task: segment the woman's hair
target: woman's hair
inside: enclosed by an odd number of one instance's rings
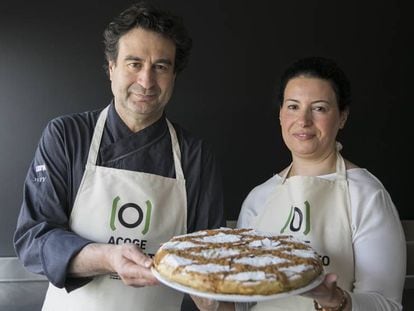
[[[351,100],[351,93],[350,82],[343,71],[333,60],[321,57],[306,57],[298,60],[289,66],[281,76],[278,97],[279,103],[282,107],[284,99],[284,93],[286,86],[291,79],[301,76],[322,79],[328,81],[331,85],[336,95],[338,106],[340,111],[343,111],[349,108]]]
[[[107,62],[104,67],[108,72],[108,65],[109,61],[116,61],[118,56],[119,39],[133,28],[141,28],[158,33],[174,42],[176,49],[174,72],[178,73],[182,71],[187,64],[192,46],[192,41],[183,23],[181,18],[158,8],[153,5],[145,1],[134,4],[125,10],[108,25],[103,34],[105,47],[105,55]]]

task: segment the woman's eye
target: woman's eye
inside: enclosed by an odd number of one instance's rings
[[[321,106],[317,106],[313,108],[315,111],[320,112],[325,112],[327,111],[326,107]]]
[[[290,110],[295,110],[299,107],[298,106],[294,104],[291,104],[287,105],[287,108]]]

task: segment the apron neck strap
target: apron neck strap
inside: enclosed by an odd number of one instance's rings
[[[94,131],[89,151],[87,162],[88,165],[96,165],[97,159],[105,125],[109,109],[109,104],[100,114],[97,121]],[[183,180],[184,176],[181,164],[181,154],[176,132],[173,126],[170,121],[166,119],[171,139],[173,156],[176,175],[176,179]]]
[[[336,170],[336,175],[337,173],[336,179],[341,181],[346,180],[346,168],[344,160],[339,151],[337,151]],[[292,167],[293,163],[292,162],[281,176],[282,180],[282,183],[284,183]]]
[[[100,114],[96,124],[95,127],[90,147],[89,152],[87,163],[87,164],[92,165],[96,165],[99,149],[102,137],[107,116],[109,109],[109,104]]]
[[[293,163],[293,161],[287,168],[283,174],[281,175],[282,181],[283,184],[287,178],[288,175],[291,170]]]
[[[169,130],[170,135],[171,137],[172,149],[174,160],[175,170],[176,174],[176,178],[180,180],[184,180],[184,176],[181,164],[181,154],[179,145],[175,129],[171,123],[168,119],[166,119]]]
[[[338,180],[346,180],[346,167],[345,162],[339,151],[337,153],[336,169],[337,177]]]

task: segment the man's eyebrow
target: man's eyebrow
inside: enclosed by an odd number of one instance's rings
[[[129,61],[142,61],[142,59],[138,57],[130,55],[127,55],[124,59],[124,60]]]
[[[159,58],[161,59],[157,59],[154,63],[160,63],[170,65],[172,65],[172,61],[170,59],[166,58]],[[124,60],[129,61],[143,61],[143,59],[139,57],[130,55],[127,55],[124,59]]]
[[[172,61],[170,59],[162,58],[157,60],[156,59],[155,63],[160,63],[168,65],[172,65]]]

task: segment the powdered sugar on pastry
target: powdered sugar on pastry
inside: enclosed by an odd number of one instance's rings
[[[154,266],[162,276],[172,281],[200,290],[209,292],[248,295],[268,295],[293,290],[307,285],[323,272],[322,265],[318,255],[309,245],[290,236],[284,235],[275,235],[250,229],[234,229],[223,228],[212,230],[205,230],[185,235],[177,236],[161,246],[154,258]]]

